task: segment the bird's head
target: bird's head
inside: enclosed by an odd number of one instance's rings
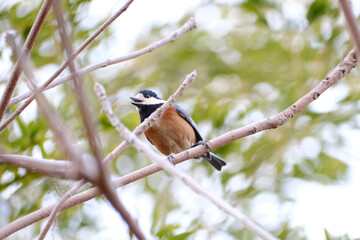
[[[133,102],[131,103],[139,108],[142,106],[150,105],[154,105],[163,104],[165,101],[159,98],[156,93],[151,90],[141,90],[134,96],[136,97],[130,97],[130,98]]]

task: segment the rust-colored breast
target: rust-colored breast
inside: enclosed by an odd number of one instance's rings
[[[178,153],[185,150],[190,148],[196,141],[194,129],[192,127],[186,120],[179,115],[173,106],[170,106],[163,115],[155,124],[144,133],[147,137],[158,150],[165,155],[168,155],[172,153]]]

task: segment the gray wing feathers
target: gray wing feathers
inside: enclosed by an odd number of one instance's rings
[[[195,132],[196,136],[196,142],[197,142],[204,139],[203,138],[200,134],[199,130],[197,126],[193,120],[191,118],[179,105],[175,104],[173,104],[173,106],[176,110],[178,114],[188,122],[193,128]]]
[[[190,123],[193,128],[196,135],[196,142],[203,140],[202,136],[201,136],[198,128],[194,121],[191,118],[181,107],[176,104],[173,104],[174,107],[179,115],[185,119],[188,123]],[[211,152],[210,152],[203,154],[202,158],[209,162],[214,168],[220,171],[222,167],[226,165],[226,163],[223,159]]]

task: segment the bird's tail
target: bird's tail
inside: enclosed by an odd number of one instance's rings
[[[222,167],[226,165],[226,162],[221,158],[215,154],[211,152],[208,152],[202,156],[202,158],[209,162],[214,168],[220,171],[221,171]]]

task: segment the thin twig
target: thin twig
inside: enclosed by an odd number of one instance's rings
[[[0,100],[0,123],[2,119],[6,110],[12,94],[17,84],[19,78],[22,71],[21,61],[26,60],[29,56],[32,48],[42,27],[47,15],[50,11],[52,0],[45,0],[40,10],[32,27],[26,40],[23,48],[16,63],[8,83]]]
[[[74,53],[67,61],[63,63],[57,71],[44,83],[40,86],[39,85],[40,92],[44,91],[45,88],[68,66],[70,60],[72,60],[81,53],[81,51],[87,47],[103,30],[107,27],[118,17],[124,12],[126,11],[129,6],[134,0],[130,0],[119,10],[110,18],[98,29],[86,40],[84,42]],[[0,132],[18,116],[35,98],[35,94],[34,91],[30,90],[30,91],[26,93],[28,94],[26,98],[29,98],[12,114],[11,114],[9,118],[0,125]],[[9,101],[8,100],[7,106],[11,106],[15,103],[9,103]],[[11,95],[9,98],[10,102],[12,102],[10,99]],[[6,105],[5,104],[5,108],[6,110]],[[22,100],[25,99],[24,97]]]
[[[191,178],[191,177],[179,169],[177,169],[165,158],[156,153],[146,144],[139,139],[128,129],[120,122],[111,109],[111,105],[101,84],[96,83],[95,90],[102,104],[104,111],[111,123],[125,140],[139,151],[142,152],[152,160],[172,175],[182,182],[197,194],[205,198],[214,204],[223,212],[233,217],[240,222],[247,228],[260,237],[267,240],[272,240],[277,239],[269,233],[244,214],[232,206],[222,199],[213,194]],[[192,77],[189,73],[188,77]],[[195,70],[192,74],[194,75]]]
[[[51,212],[48,220],[46,224],[40,233],[38,237],[38,240],[40,240],[44,239],[56,217],[58,212],[59,212],[63,204],[81,188],[87,182],[83,179],[80,181],[68,191],[63,195],[54,207]]]
[[[353,39],[354,43],[356,47],[358,56],[360,56],[360,32],[357,21],[353,13],[352,9],[348,0],[339,0],[340,5],[344,13],[345,18],[347,22],[348,27]]]
[[[106,61],[90,65],[81,69],[75,73],[80,76],[88,73],[95,70],[126,61],[140,56],[151,52],[161,47],[166,44],[171,43],[184,34],[190,31],[196,27],[195,19],[190,18],[186,23],[176,30],[171,34],[164,38],[158,41],[151,44],[144,48],[114,59],[106,60]],[[47,87],[46,86],[45,91],[61,84],[71,80],[73,76],[70,74],[64,77],[60,77],[54,81]],[[17,103],[31,96],[32,90],[11,99],[9,106]],[[5,127],[0,126],[0,131]]]
[[[79,108],[83,121],[85,125],[85,128],[87,135],[88,142],[91,149],[95,158],[99,163],[98,165],[99,169],[103,170],[101,163],[100,163],[102,158],[101,155],[100,150],[98,146],[96,134],[95,135],[96,130],[89,111],[88,104],[84,95],[84,93],[82,81],[79,75],[75,74],[76,70],[76,66],[75,65],[74,60],[69,60],[69,69],[73,76],[73,81],[76,91]],[[72,45],[65,27],[65,22],[59,1],[54,1],[53,6],[56,17],[58,23],[58,27],[63,46],[65,47],[65,51],[68,60],[73,54]]]

